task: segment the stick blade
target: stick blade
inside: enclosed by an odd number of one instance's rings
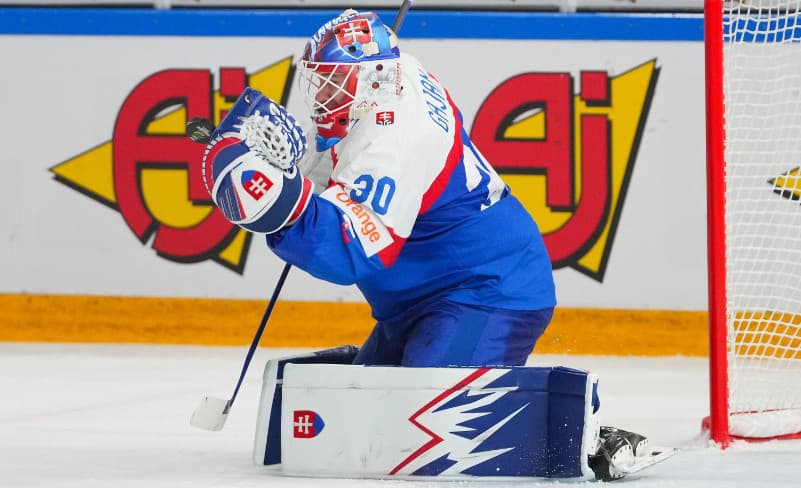
[[[194,411],[190,420],[190,425],[206,430],[213,431],[218,431],[223,428],[229,412],[231,401],[207,396],[201,402],[198,407]]]

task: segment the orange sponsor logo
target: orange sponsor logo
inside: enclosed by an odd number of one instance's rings
[[[356,218],[360,225],[359,232],[368,238],[370,242],[377,242],[382,238],[378,228],[373,220],[372,212],[350,198],[345,191],[340,191],[335,194],[335,198],[346,206]]]

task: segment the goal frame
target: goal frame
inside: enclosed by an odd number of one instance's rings
[[[707,196],[708,297],[709,331],[710,415],[708,425],[711,439],[726,448],[730,441],[728,415],[728,374],[726,306],[725,215],[725,109],[723,83],[723,0],[705,0],[704,19],[706,122]]]
[[[705,68],[707,188],[708,307],[709,319],[709,357],[710,415],[702,421],[702,428],[709,431],[710,438],[725,450],[733,440],[757,442],[781,439],[801,439],[801,432],[763,438],[743,437],[731,434],[729,403],[729,365],[727,291],[726,234],[726,120],[724,82],[724,0],[704,0],[704,46]]]

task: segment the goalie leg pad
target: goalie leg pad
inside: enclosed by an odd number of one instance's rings
[[[597,377],[586,372],[565,368],[417,368],[319,364],[285,364],[280,412],[262,396],[260,419],[268,406],[271,417],[280,414],[281,438],[280,462],[282,471],[288,475],[381,478],[393,477],[409,479],[472,479],[476,477],[555,478],[594,479],[594,474],[588,464],[589,454],[594,451],[597,435],[593,414],[592,391]],[[266,463],[262,450],[253,457]],[[272,386],[265,382],[265,389],[271,391]]]
[[[263,384],[257,421],[253,458],[255,465],[272,465],[279,464],[281,459],[281,422],[282,386],[285,366],[290,363],[305,364],[350,364],[360,349],[356,346],[346,345],[334,348],[289,357],[274,359],[267,362],[263,376]]]

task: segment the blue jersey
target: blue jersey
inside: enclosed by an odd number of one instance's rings
[[[313,196],[302,216],[291,226],[266,238],[269,246],[284,260],[321,279],[340,284],[357,284],[379,321],[394,317],[419,302],[443,297],[453,302],[512,310],[540,310],[556,305],[551,263],[536,223],[469,139],[458,112],[445,89],[408,54],[401,55],[403,95],[396,101],[373,108],[354,121],[347,136],[325,155],[330,172],[325,191]]]

